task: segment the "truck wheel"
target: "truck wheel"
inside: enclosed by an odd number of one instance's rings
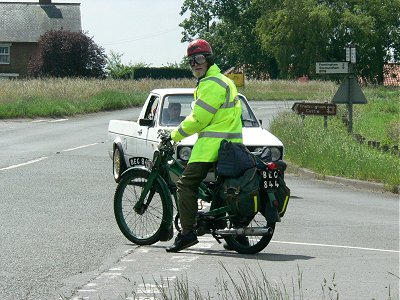
[[[115,182],[117,182],[118,183],[121,177],[121,175],[125,170],[125,165],[123,160],[121,151],[120,151],[119,147],[115,147],[113,155],[113,174]]]

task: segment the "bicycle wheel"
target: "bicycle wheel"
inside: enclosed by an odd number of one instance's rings
[[[135,211],[134,207],[139,199],[148,177],[148,172],[141,170],[133,170],[122,177],[117,187],[114,197],[114,212],[117,223],[121,231],[127,239],[136,244],[141,245],[148,245],[153,244],[160,240],[160,232],[161,226],[166,217],[167,211],[167,203],[168,199],[160,185],[160,183],[156,180],[145,199],[142,211],[139,213]]]
[[[261,251],[268,245],[272,238],[275,228],[275,222],[267,222],[262,214],[258,213],[250,222],[247,227],[259,227],[270,228],[272,232],[268,235],[264,236],[247,236],[247,239],[242,236],[230,236],[224,238],[226,242],[231,249],[236,251],[242,254],[255,254]],[[232,225],[231,227],[236,227]]]

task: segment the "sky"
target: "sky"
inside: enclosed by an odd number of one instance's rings
[[[187,15],[180,16],[181,7],[184,0],[79,0],[52,0],[53,3],[81,3],[81,15],[82,29],[88,36],[92,37],[95,43],[105,49],[105,53],[108,54],[112,51],[122,55],[122,63],[127,64],[144,63],[154,67],[165,66],[171,63],[180,63],[185,54],[187,43],[181,43],[182,33],[182,29],[179,25]],[[0,0],[3,2],[39,2],[39,0]]]

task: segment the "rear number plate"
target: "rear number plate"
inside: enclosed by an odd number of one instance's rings
[[[266,190],[279,187],[278,179],[279,175],[279,171],[277,170],[265,170],[267,171],[262,171],[262,180],[263,188]]]
[[[129,161],[131,166],[140,165],[141,165],[145,166],[148,160],[148,158],[140,157],[133,157],[135,158],[130,158]]]

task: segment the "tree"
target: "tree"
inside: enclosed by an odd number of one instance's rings
[[[216,54],[216,63],[224,70],[234,67],[239,67],[243,69],[248,77],[258,78],[263,77],[270,77],[275,78],[278,73],[277,65],[274,58],[264,53],[258,40],[254,38],[254,30],[257,19],[261,13],[253,8],[250,0],[221,0],[215,1],[205,0],[185,0],[182,8],[181,15],[188,11],[191,12],[190,17],[184,20],[180,25],[184,29],[182,41],[189,41],[197,37],[206,39],[210,42]]]
[[[62,30],[52,30],[41,36],[38,43],[38,52],[30,61],[28,67],[28,74],[33,77],[47,77],[51,76],[58,77],[86,77],[105,78],[105,73],[106,57],[104,53],[104,49],[96,45],[93,40],[82,32],[74,32]]]
[[[263,12],[257,23],[257,32],[264,50],[273,55],[277,60],[281,69],[283,77],[298,76],[304,74],[314,74],[315,61],[343,61],[345,54],[344,48],[348,43],[355,44],[357,51],[357,66],[358,74],[368,80],[381,83],[383,79],[383,67],[386,62],[392,59],[398,59],[399,48],[400,2],[389,0],[334,0],[280,0],[276,1],[262,0],[255,0],[255,5]]]
[[[345,46],[350,43],[357,47],[357,73],[368,81],[382,83],[384,64],[389,61],[400,61],[400,1],[386,0],[227,0],[185,0],[180,14],[190,11],[190,16],[179,25],[184,29],[182,41],[189,41],[194,38],[199,37],[209,40],[217,54],[217,63],[224,69],[234,66],[241,66],[256,77],[268,74],[273,78],[294,78],[304,75],[314,76],[315,72],[315,62],[320,61],[345,61]]]

